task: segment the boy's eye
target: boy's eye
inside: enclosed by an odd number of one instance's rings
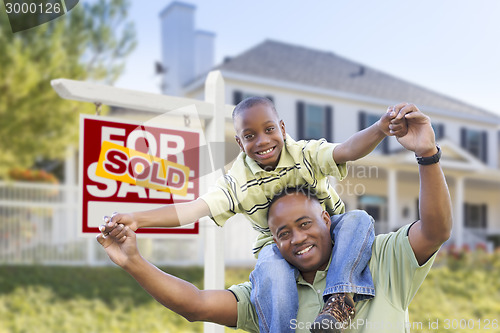
[[[246,134],[245,136],[244,134],[244,139],[247,140],[249,140],[253,138],[255,136],[252,134]]]
[[[266,129],[267,132],[271,132],[274,131],[275,127],[270,127]]]

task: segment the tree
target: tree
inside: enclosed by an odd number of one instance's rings
[[[12,167],[30,168],[36,161],[42,159],[50,160],[63,158],[68,144],[77,145],[79,113],[92,113],[93,109],[84,104],[61,99],[51,87],[50,80],[58,78],[67,78],[77,80],[103,81],[111,85],[123,71],[125,58],[135,47],[136,43],[134,25],[126,20],[129,4],[127,0],[98,0],[91,4],[81,3],[65,15],[43,25],[24,31],[12,34],[5,11],[0,11],[0,43],[2,49],[0,59],[0,178],[5,178]]]

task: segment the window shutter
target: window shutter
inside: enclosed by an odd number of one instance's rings
[[[233,91],[233,104],[236,105],[243,100],[243,93],[240,91],[235,91],[237,90]]]
[[[486,204],[482,204],[481,207],[481,227],[486,229],[487,227],[487,206]]]
[[[469,215],[469,208],[468,204],[464,202],[463,205],[463,225],[466,227],[470,227],[468,219]]]
[[[329,142],[333,142],[333,121],[332,123],[333,115],[333,110],[331,106],[326,106],[325,109],[325,118],[326,132],[325,130],[326,135],[325,139]]]
[[[463,126],[460,130],[460,144],[462,148],[466,148],[467,144],[466,139],[466,128],[463,128]]]
[[[438,132],[437,137],[438,135],[437,139],[441,139],[444,138],[445,134],[445,131],[444,124],[439,124],[438,127]]]
[[[358,115],[358,130],[360,131],[366,128],[366,113],[364,111],[360,111]]]
[[[304,139],[305,133],[304,123],[305,121],[305,106],[304,102],[300,101],[297,101],[296,106],[296,113],[297,131],[298,139],[300,140]]]
[[[389,142],[388,137],[385,137],[380,144],[382,145],[382,153],[385,154],[389,154]]]
[[[488,163],[488,133],[487,131],[483,131],[481,134],[482,139],[481,158],[484,163]]]

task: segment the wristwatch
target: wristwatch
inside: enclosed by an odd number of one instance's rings
[[[439,146],[436,146],[437,150],[438,150],[437,153],[431,156],[427,157],[419,157],[415,155],[416,159],[418,164],[423,165],[428,165],[437,163],[440,159],[442,154]]]

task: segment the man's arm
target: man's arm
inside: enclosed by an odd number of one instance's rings
[[[144,259],[138,252],[135,233],[129,228],[120,224],[110,232],[109,236],[105,238],[100,233],[97,237],[97,241],[101,244],[112,261],[126,271],[154,298],[161,304],[190,321],[208,321],[235,328],[237,321],[237,302],[233,294],[226,290],[200,290],[190,283],[168,274],[162,271]]]
[[[200,198],[190,202],[166,205],[156,209],[145,211],[131,213],[117,214],[111,218],[105,219],[105,223],[99,230],[105,234],[111,231],[118,224],[123,224],[130,227],[134,231],[142,227],[175,227],[192,223],[203,217],[210,215],[210,209],[204,200]]]
[[[420,265],[424,264],[440,247],[450,236],[452,225],[452,212],[450,195],[442,169],[439,162],[431,165],[419,165],[420,184],[419,201],[420,220],[415,223],[409,230],[409,241],[417,260]],[[437,153],[435,138],[429,117],[425,115],[414,105],[399,105],[394,108],[397,113],[395,120],[406,118],[408,125],[408,134],[397,139],[403,147],[414,152],[418,157],[428,157]]]
[[[402,136],[406,134],[407,127],[404,117],[394,121],[396,114],[392,108],[388,108],[387,112],[374,124],[356,133],[350,137],[344,142],[336,146],[332,154],[334,161],[338,164],[342,164],[351,161],[357,160],[367,155],[374,150],[381,141],[387,136]]]

